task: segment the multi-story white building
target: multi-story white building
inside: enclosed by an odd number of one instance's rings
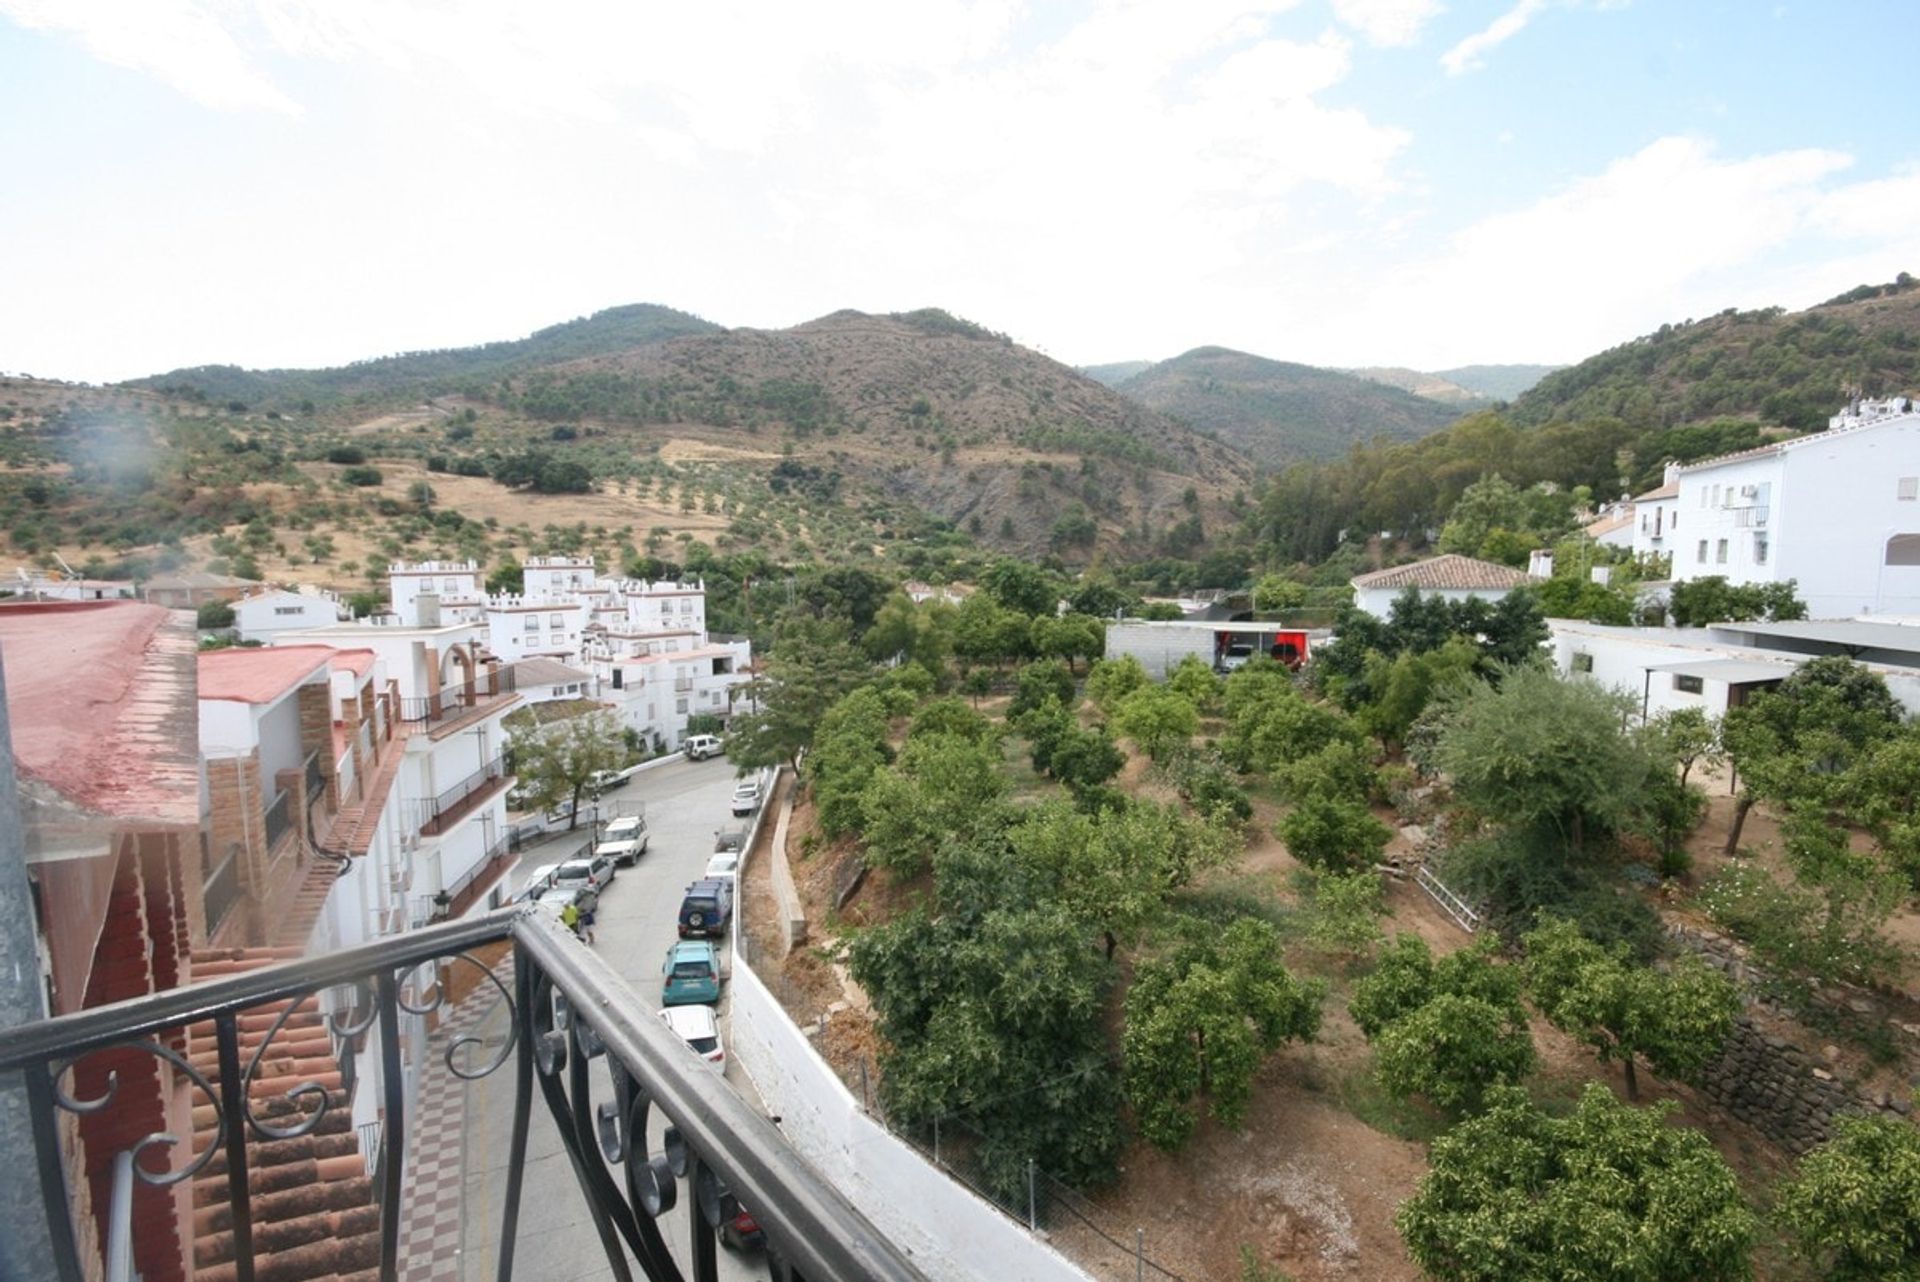
[[[1787,440],[1679,468],[1676,517],[1684,524],[1677,538],[1669,526],[1675,581],[1718,575],[1738,584],[1794,581],[1813,618],[1920,613],[1920,415],[1909,398],[1884,401],[1856,401],[1831,420],[1827,432]]]
[[[390,611],[405,626],[451,622],[472,622],[480,618],[485,603],[479,566],[473,561],[430,561],[412,564],[395,562],[388,567]]]
[[[585,670],[593,696],[614,707],[622,723],[657,748],[675,748],[685,736],[688,719],[701,713],[729,718],[750,678],[751,646],[745,638],[717,637],[707,633],[704,583],[598,578],[594,558],[535,557],[525,564],[522,593],[466,596],[477,590],[478,569],[472,562],[394,565],[390,572],[393,600],[383,633],[397,626],[455,626],[473,620],[484,621],[487,654],[508,664],[548,659]]]
[[[580,656],[590,607],[582,600],[540,596],[504,594],[488,598],[485,610],[489,647],[503,662],[516,663],[525,659],[543,657],[571,663]]]
[[[1679,484],[1679,466],[1670,464],[1666,469],[1661,486],[1632,498],[1631,503],[1633,521],[1631,548],[1635,555],[1643,560],[1654,556],[1669,557],[1677,544],[1680,513]]]

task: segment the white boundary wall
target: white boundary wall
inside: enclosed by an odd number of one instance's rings
[[[797,1151],[928,1274],[941,1282],[1090,1282],[1090,1276],[944,1173],[871,1119],[741,956],[737,945],[746,924],[736,913],[730,1000],[731,1053],[741,1062],[765,1104]]]

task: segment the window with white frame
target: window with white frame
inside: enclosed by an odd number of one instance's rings
[[[1593,657],[1590,653],[1578,652],[1573,655],[1571,662],[1572,671],[1579,673],[1591,673],[1593,669]]]
[[[1716,564],[1725,564],[1728,560],[1728,540],[1724,538],[1717,540],[1715,560]]]
[[[1756,565],[1764,565],[1768,563],[1770,549],[1768,536],[1763,533],[1757,533],[1754,537],[1754,560]]]
[[[1704,539],[1698,540],[1697,553],[1697,563],[1703,564],[1707,562],[1708,545],[1708,541]]]
[[[533,634],[539,632],[540,628],[540,621],[538,615],[527,615],[524,620],[524,631],[529,634]]]
[[[556,630],[562,629],[565,625],[565,619],[564,615],[558,613],[549,615],[548,622],[549,628]]]
[[[1920,497],[1920,477],[1909,476],[1898,478],[1896,498],[1900,501],[1914,501]]]
[[[679,714],[686,714],[689,710],[687,699],[683,698],[676,699],[676,712]]]
[[[294,605],[296,606],[282,606],[274,607],[274,614],[277,616],[297,616],[304,613],[304,606]]]
[[[1701,694],[1703,690],[1703,679],[1698,676],[1682,674],[1675,674],[1673,678],[1673,687],[1677,692],[1693,694]]]

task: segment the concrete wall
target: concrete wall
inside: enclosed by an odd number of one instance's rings
[[[930,1278],[974,1282],[1044,1281],[1086,1282],[1088,1275],[936,1168],[868,1116],[750,968],[736,960],[731,986],[731,1047],[788,1138],[807,1160],[890,1238],[911,1254]]]

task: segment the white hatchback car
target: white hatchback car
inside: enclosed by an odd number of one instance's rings
[[[723,878],[732,879],[737,877],[741,856],[738,851],[724,851],[715,854],[710,858],[703,876],[707,878]]]
[[[693,1004],[663,1007],[659,1012],[660,1017],[694,1052],[713,1065],[723,1066],[725,1055],[714,1009],[711,1005]]]
[[[596,892],[603,891],[615,875],[614,860],[597,852],[590,857],[566,861],[560,865],[553,875],[552,881],[557,889],[585,883],[592,885]]]
[[[736,783],[731,802],[731,813],[737,817],[751,815],[760,803],[760,788],[757,778],[748,778]]]

